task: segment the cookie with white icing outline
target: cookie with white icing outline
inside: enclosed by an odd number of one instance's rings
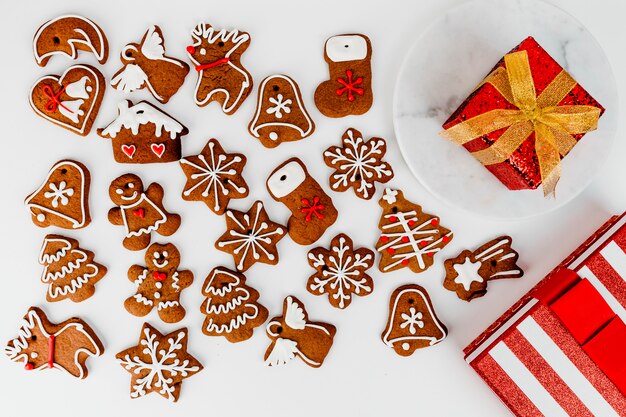
[[[465,250],[455,257],[443,261],[446,273],[443,284],[445,288],[456,293],[459,298],[468,302],[485,295],[487,291],[488,281],[500,279],[519,278],[523,276],[523,272],[517,264],[519,254],[511,247],[512,238],[508,236],[501,236],[486,243],[473,251]]]

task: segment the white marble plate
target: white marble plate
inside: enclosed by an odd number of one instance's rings
[[[402,154],[414,175],[432,193],[447,203],[488,217],[507,218],[520,218],[533,216],[553,210],[564,205],[575,197],[589,184],[608,156],[614,141],[618,110],[617,88],[611,68],[603,51],[597,42],[581,23],[559,8],[537,0],[504,1],[500,0],[476,0],[452,9],[423,32],[409,52],[400,71],[394,94],[394,123],[396,135]],[[541,187],[535,190],[510,191],[465,150],[438,136],[442,124],[502,56],[528,35],[532,36],[588,91],[607,109],[600,120],[598,129],[587,134],[562,162],[562,175],[554,198],[544,198]]]

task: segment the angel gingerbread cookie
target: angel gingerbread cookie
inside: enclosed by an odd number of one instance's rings
[[[169,236],[176,232],[181,222],[181,217],[177,214],[167,212],[163,206],[162,200],[164,195],[164,190],[159,184],[153,183],[144,191],[143,181],[135,174],[126,174],[114,179],[109,188],[109,196],[116,206],[110,209],[108,215],[109,220],[113,225],[125,226],[125,236],[123,242],[124,247],[130,250],[143,250],[151,243],[151,232],[155,231],[163,236]]]

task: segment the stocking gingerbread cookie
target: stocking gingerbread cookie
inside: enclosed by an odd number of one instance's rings
[[[125,227],[125,236],[123,242],[124,247],[130,250],[144,250],[150,243],[153,230],[163,236],[169,236],[176,232],[181,222],[181,217],[177,214],[167,212],[163,205],[164,190],[159,184],[153,183],[144,191],[143,181],[135,174],[126,174],[114,179],[109,188],[109,196],[116,206],[110,209],[108,215],[109,220],[112,224]]]
[[[145,255],[146,266],[135,265],[131,266],[128,272],[128,279],[136,285],[136,294],[126,299],[124,304],[127,311],[136,316],[142,317],[150,313],[153,308],[157,308],[159,317],[166,323],[177,323],[185,317],[185,311],[180,302],[181,291],[191,285],[193,281],[193,273],[188,270],[178,270],[180,263],[180,254],[177,248],[172,244],[162,244],[154,243],[147,248]]]
[[[194,29],[191,34],[193,42],[187,49],[188,55],[193,64],[198,76],[195,93],[195,101],[197,105],[203,107],[214,101],[220,104],[223,112],[229,115],[235,113],[251,92],[253,83],[251,75],[241,64],[241,56],[250,44],[250,37],[248,33],[235,30],[228,31],[224,29],[218,30],[206,23],[200,23]]]
[[[370,108],[373,102],[371,60],[372,49],[369,38],[360,34],[335,35],[327,40],[325,46],[325,59],[328,65],[330,77],[316,88],[314,97],[315,103],[320,112],[328,117],[337,118],[349,115],[360,115],[366,113]]]
[[[302,161],[297,158],[291,158],[283,163],[272,172],[266,183],[270,195],[276,200],[285,204],[292,214],[288,221],[288,233],[295,242],[302,245],[308,245],[316,242],[337,219],[338,213],[331,199],[317,182],[311,177]]]

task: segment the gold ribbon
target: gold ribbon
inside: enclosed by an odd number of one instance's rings
[[[460,145],[497,130],[508,128],[489,148],[471,153],[485,166],[505,161],[528,137],[531,133],[535,132],[535,149],[538,159],[543,188],[544,196],[552,195],[560,176],[560,161],[575,145],[576,141],[571,135],[585,133],[596,129],[600,113],[600,108],[584,105],[558,105],[578,83],[563,69],[537,97],[526,50],[505,55],[504,59],[506,68],[500,67],[493,71],[481,84],[488,83],[494,86],[508,102],[516,106],[517,110],[495,109],[461,122],[443,131],[440,135]]]

